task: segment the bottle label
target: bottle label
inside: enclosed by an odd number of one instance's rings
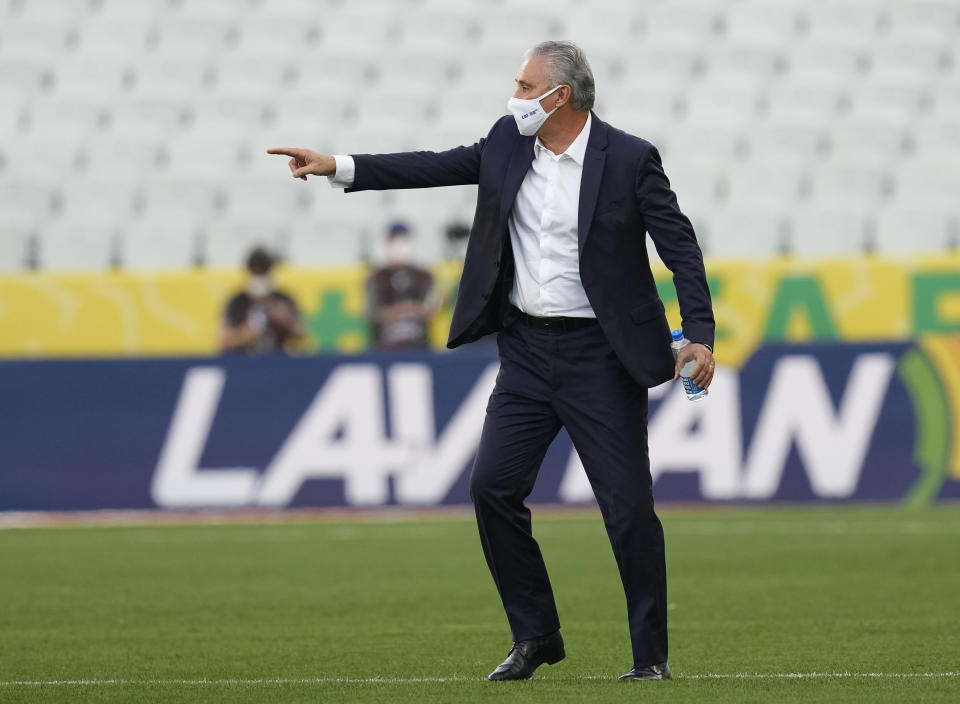
[[[680,377],[685,391],[687,395],[693,395],[699,393],[704,390],[700,387],[696,386],[690,377],[685,377]]]

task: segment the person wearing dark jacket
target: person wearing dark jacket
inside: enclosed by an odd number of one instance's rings
[[[713,377],[714,316],[701,251],[689,219],[681,212],[655,147],[602,121],[592,111],[596,87],[584,52],[570,41],[540,43],[526,53],[506,115],[478,143],[445,151],[372,155],[328,156],[302,149],[274,149],[269,152],[288,155],[294,178],[322,175],[351,191],[478,184],[478,198],[448,343],[453,348],[499,330],[500,372],[489,402],[470,484],[483,550],[512,630],[514,645],[505,661],[488,676],[492,680],[526,679],[542,664],[560,661],[566,655],[553,593],[524,500],[530,494],[546,449],[561,427],[567,428],[595,492],[624,586],[634,665],[623,680],[668,679],[666,570],[662,526],[655,512],[647,442],[647,388],[669,381],[689,359],[697,363],[691,377],[698,386],[708,387]],[[672,272],[688,344],[674,361],[670,346],[671,334],[648,261],[645,233],[651,237],[663,262]]]

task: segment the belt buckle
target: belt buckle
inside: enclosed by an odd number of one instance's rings
[[[547,330],[556,333],[563,333],[567,331],[566,323],[568,319],[567,318],[560,316],[542,319]]]

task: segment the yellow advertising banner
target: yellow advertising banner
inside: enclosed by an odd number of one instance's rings
[[[842,260],[707,261],[707,270],[717,318],[716,354],[723,363],[738,365],[762,342],[841,341],[885,341],[910,339],[925,334],[960,333],[960,254],[947,257],[897,260],[870,257]],[[224,305],[245,284],[242,271],[196,270],[158,273],[120,272],[99,274],[27,273],[0,276],[0,356],[12,358],[215,355]],[[310,334],[304,353],[332,350],[351,353],[365,349],[369,342],[364,284],[370,270],[361,266],[339,269],[277,268],[275,284],[297,300]],[[434,268],[438,291],[444,296],[443,308],[433,321],[430,338],[437,349],[443,349],[459,277],[459,265],[451,263]],[[654,270],[671,325],[678,327],[681,321],[669,270]]]

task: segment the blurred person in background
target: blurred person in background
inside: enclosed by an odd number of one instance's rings
[[[678,376],[679,369],[694,359],[693,382],[704,389],[713,381],[714,314],[700,247],[689,219],[680,210],[655,146],[603,122],[592,112],[596,86],[584,52],[572,42],[547,41],[526,51],[505,115],[476,144],[443,151],[329,156],[298,148],[270,149],[269,153],[288,155],[293,178],[326,175],[333,185],[352,191],[478,184],[478,198],[448,343],[451,349],[499,330],[500,370],[487,410],[470,484],[484,554],[510,624],[514,643],[507,657],[488,677],[495,681],[528,679],[540,665],[557,663],[566,656],[554,596],[525,501],[532,490],[546,450],[563,426],[568,430],[598,501],[624,587],[634,666],[620,680],[669,680],[664,532],[655,511],[647,439],[648,389]],[[650,235],[663,261],[673,274],[687,344],[673,360],[670,329],[649,263],[645,233]]]
[[[439,297],[435,295],[433,275],[412,263],[409,226],[402,222],[395,222],[389,226],[384,244],[386,265],[374,271],[366,282],[366,289],[371,335],[374,347],[381,350],[392,350],[428,347],[429,320],[440,307]]]
[[[469,241],[470,229],[469,224],[458,221],[455,221],[448,224],[445,230],[445,237],[446,249],[445,256],[447,260],[456,261],[461,261],[465,258],[467,245]]]
[[[230,299],[225,308],[223,323],[220,334],[221,353],[242,353],[254,355],[286,352],[289,346],[303,339],[305,331],[299,310],[292,297],[275,287],[270,274],[274,262],[273,258],[265,248],[257,247],[250,252],[246,264],[249,277],[245,288]]]

